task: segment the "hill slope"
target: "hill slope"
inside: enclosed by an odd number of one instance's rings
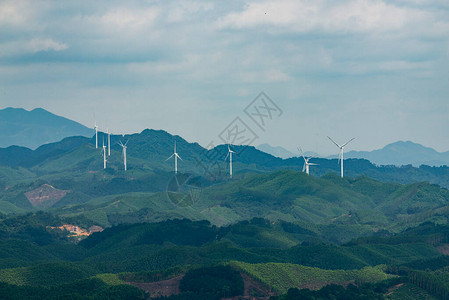
[[[7,108],[0,111],[0,147],[8,147],[13,145],[26,147],[34,149],[44,144],[55,142],[67,137],[74,136],[92,136],[94,131],[74,121],[53,114],[41,108],[30,111],[20,108]]]

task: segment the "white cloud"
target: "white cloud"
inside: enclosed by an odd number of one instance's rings
[[[103,104],[108,101],[108,111],[103,114],[115,120],[123,120],[122,103],[128,102],[127,115],[141,115],[128,129],[120,126],[120,130],[135,130],[148,127],[165,128],[207,143],[210,138],[201,128],[207,127],[212,134],[220,131],[247,103],[262,90],[281,102],[287,127],[281,128],[276,138],[280,143],[295,148],[289,136],[298,134],[299,118],[307,119],[303,126],[318,125],[323,135],[324,147],[330,146],[324,135],[367,129],[368,120],[375,120],[378,110],[363,109],[357,122],[349,120],[343,128],[339,119],[349,115],[351,104],[368,105],[384,98],[387,106],[399,99],[426,100],[429,106],[447,102],[448,88],[449,11],[443,0],[293,0],[261,1],[243,0],[210,2],[199,0],[185,2],[132,0],[127,2],[100,0],[92,2],[69,0],[58,6],[51,1],[0,0],[0,92],[9,105],[24,106],[31,101],[36,106],[56,107],[67,116],[76,119],[83,114],[85,104],[103,112]],[[185,101],[186,106],[201,106],[210,113],[198,113],[193,110],[172,112],[173,100]],[[438,132],[432,126],[434,118],[427,113],[416,117],[428,121],[428,132]],[[372,127],[379,131],[396,133],[389,124]],[[203,121],[204,116],[210,120],[219,116],[223,122]],[[391,111],[385,111],[386,118],[394,119]],[[189,122],[196,123],[197,132],[193,131]],[[398,109],[408,110],[407,105],[397,105]],[[312,143],[316,136],[306,136]],[[61,55],[56,52],[70,48]],[[168,122],[173,116],[178,122]]]
[[[102,27],[108,31],[125,31],[138,32],[149,29],[159,15],[159,11],[156,7],[142,8],[131,9],[123,7],[117,8],[112,8],[102,15],[96,20]]]
[[[19,3],[7,2],[3,2],[5,3],[0,3],[0,24],[7,25],[17,25],[21,24],[26,20],[26,16],[24,15],[23,10],[20,4]]]
[[[276,1],[253,2],[247,5],[243,11],[230,13],[216,21],[219,28],[252,28],[265,25],[277,27],[285,31],[304,32],[323,30],[330,33],[363,32],[373,31],[378,32],[399,30],[405,26],[421,21],[425,16],[421,11],[408,7],[392,5],[380,0],[355,0],[334,2],[321,0],[274,0]]]
[[[246,83],[269,83],[284,82],[292,79],[285,73],[280,70],[274,69],[269,70],[251,71],[242,71],[237,73],[238,78],[241,82]]]
[[[184,1],[175,2],[173,6],[168,9],[167,17],[166,18],[167,22],[172,23],[176,23],[183,22],[187,20],[190,20],[199,13],[204,12],[210,11],[214,8],[214,4],[209,2],[204,3],[200,2]]]
[[[44,39],[36,38],[31,40],[29,44],[32,51],[32,52],[47,51],[59,51],[64,50],[68,48],[68,44],[58,42],[48,38]]]

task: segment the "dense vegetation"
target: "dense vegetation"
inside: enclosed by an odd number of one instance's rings
[[[449,266],[449,260],[436,249],[448,243],[449,226],[429,222],[396,234],[392,233],[355,239],[343,245],[320,242],[322,227],[308,226],[283,221],[274,223],[265,219],[258,218],[223,227],[217,227],[205,221],[171,220],[157,223],[125,224],[109,228],[100,233],[96,233],[76,244],[58,231],[55,235],[47,226],[53,226],[65,221],[60,218],[43,212],[20,217],[4,218],[0,227],[9,224],[13,233],[0,236],[0,282],[4,283],[1,288],[4,293],[27,293],[35,288],[44,289],[49,296],[61,286],[70,286],[77,281],[97,279],[103,282],[105,293],[114,287],[128,282],[150,282],[167,279],[184,273],[193,274],[191,282],[186,274],[181,298],[198,294],[198,281],[205,291],[206,277],[212,278],[210,274],[219,274],[223,270],[220,281],[215,278],[212,282],[220,282],[220,287],[208,289],[209,297],[218,290],[224,294],[232,290],[222,286],[236,287],[240,284],[225,284],[240,272],[246,274],[270,290],[280,293],[286,293],[290,287],[317,289],[331,283],[345,285],[352,282],[358,287],[366,283],[376,283],[395,276],[401,276],[415,289],[420,288],[440,298],[447,292],[445,268]],[[51,236],[46,243],[36,243],[29,237],[39,228]],[[225,267],[200,268],[218,264],[229,264]],[[356,292],[368,293],[368,289],[364,288]],[[399,292],[409,291],[402,287]],[[124,293],[133,292],[125,289]],[[429,273],[429,268],[435,271]]]
[[[18,286],[0,282],[0,299],[15,299],[19,300],[26,299],[103,299],[115,299],[119,300],[124,299],[144,299],[145,297],[144,292],[136,288],[129,285],[108,285],[98,279],[86,279],[84,280],[76,281],[69,284],[60,285],[52,287],[42,287]]]
[[[169,299],[211,299],[244,295],[244,281],[252,280],[255,294],[267,296],[273,292],[278,299],[341,299],[360,298],[373,299],[409,297],[416,295],[446,299],[449,294],[448,272],[449,218],[449,191],[425,180],[448,186],[449,171],[445,168],[377,167],[364,160],[348,160],[346,174],[364,176],[342,178],[332,173],[338,166],[334,160],[319,160],[320,166],[313,170],[318,177],[287,169],[298,168],[302,163],[301,159],[279,160],[249,147],[236,158],[236,179],[229,180],[224,171],[216,179],[207,174],[193,157],[205,154],[200,146],[178,139],[178,150],[186,155],[181,168],[190,172],[173,177],[171,164],[163,163],[173,146],[173,137],[161,131],[147,131],[129,137],[129,172],[121,170],[121,154],[116,143],[121,137],[113,136],[113,149],[108,168],[102,171],[98,152],[92,145],[92,139],[70,138],[58,143],[43,146],[34,151],[18,148],[1,150],[0,165],[0,185],[0,298],[10,299],[42,298],[141,299],[149,296],[129,283],[147,284],[179,278],[179,295],[169,295]],[[56,228],[64,224],[78,225],[86,230],[98,225],[106,229],[84,238],[72,236],[68,231]],[[220,169],[224,165],[219,155],[208,162]],[[157,145],[150,142],[154,136],[160,141]]]
[[[188,271],[180,282],[180,289],[182,293],[192,293],[204,297],[209,296],[209,299],[218,299],[242,295],[244,290],[244,282],[239,272],[228,266],[218,266],[214,267],[205,267]]]
[[[391,282],[381,282],[376,284],[366,283],[362,285],[358,286],[351,284],[349,284],[346,288],[341,285],[330,284],[316,291],[312,291],[308,289],[296,289],[298,288],[289,289],[286,295],[279,297],[273,298],[273,300],[318,300],[333,299],[337,300],[356,299],[370,299],[374,300],[378,299],[380,300],[384,299],[384,294],[388,292],[388,287],[391,286]]]

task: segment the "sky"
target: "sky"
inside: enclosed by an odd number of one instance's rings
[[[294,151],[299,145],[304,150],[327,154],[336,153],[337,149],[325,136],[330,136],[341,144],[354,137],[347,150],[374,150],[399,140],[410,140],[443,151],[449,151],[449,2],[445,0],[367,0],[181,1],[117,1],[111,0],[81,1],[77,0],[43,1],[0,0],[0,109],[7,107],[43,108],[91,127],[97,122],[101,130],[108,128],[115,133],[135,133],[147,128],[162,129],[204,146],[222,143],[223,132],[239,123],[254,137],[250,142],[254,145],[267,143]]]

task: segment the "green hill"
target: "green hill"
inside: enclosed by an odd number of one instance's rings
[[[112,176],[106,172],[81,173],[77,179],[57,178],[46,181],[59,188],[70,192],[53,206],[51,211],[62,216],[69,217],[83,216],[95,223],[106,227],[123,223],[152,222],[175,218],[186,218],[194,220],[207,220],[216,225],[224,225],[254,218],[266,218],[274,222],[281,220],[293,223],[309,223],[316,227],[314,231],[319,231],[334,242],[341,243],[362,235],[370,235],[380,230],[399,231],[429,220],[447,220],[445,215],[449,196],[449,191],[427,183],[404,185],[393,183],[384,183],[365,177],[343,179],[331,174],[318,178],[294,171],[280,171],[263,174],[249,174],[239,180],[226,181],[219,184],[202,186],[201,182],[197,184],[194,177],[179,174],[176,179],[179,183],[188,180],[185,185],[172,190],[170,186],[170,173],[153,174],[134,172],[135,177],[119,175]],[[42,181],[29,186],[23,185],[12,188],[4,194],[4,200],[22,209],[29,209],[30,205],[21,193],[37,188]],[[168,189],[168,192],[156,192],[161,189]]]
[[[251,264],[239,262],[230,262],[230,265],[235,267],[250,275],[264,284],[282,293],[286,293],[291,288],[301,288],[318,289],[329,284],[336,284],[345,285],[352,283],[362,284],[368,282],[373,283],[382,281],[394,277],[384,272],[385,266],[367,267],[357,270],[325,270],[317,268],[285,263],[277,263]]]

